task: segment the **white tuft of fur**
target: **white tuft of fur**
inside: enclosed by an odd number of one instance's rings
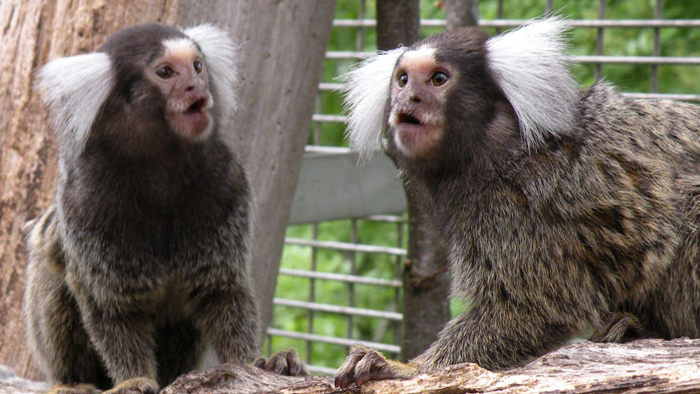
[[[221,107],[220,114],[225,118],[232,115],[237,105],[236,89],[235,88],[238,81],[238,73],[236,65],[237,48],[227,32],[212,25],[208,24],[204,24],[184,29],[183,33],[189,37],[198,44],[205,58],[206,65],[208,68],[211,79],[211,83],[215,98],[215,102],[221,103]]]
[[[574,127],[576,106],[578,99],[578,86],[569,71],[569,65],[564,54],[567,48],[566,33],[570,28],[570,24],[557,16],[537,21],[501,35],[489,39],[486,44],[488,52],[487,61],[497,83],[515,110],[525,145],[530,150],[542,143],[547,134],[558,135],[570,133]]]
[[[341,89],[344,95],[345,112],[348,116],[348,134],[351,148],[360,154],[360,158],[367,158],[375,151],[381,148],[379,140],[383,126],[385,107],[390,94],[390,83],[397,60],[406,49],[402,47],[390,51],[382,52],[360,63],[352,70],[339,77],[340,81],[344,83]]]
[[[55,131],[64,151],[70,156],[78,155],[83,151],[92,126],[101,107],[114,86],[115,78],[111,60],[107,54],[98,52],[56,59],[48,63],[41,68],[38,74],[37,88],[43,92],[43,97],[53,121]]]
[[[163,45],[166,49],[166,51],[171,53],[196,54],[199,52],[196,46],[191,38],[175,38],[163,41]]]

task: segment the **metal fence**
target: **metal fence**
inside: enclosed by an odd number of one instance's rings
[[[291,299],[279,287],[274,301],[276,316],[280,310],[295,310],[305,314],[305,325],[296,329],[280,329],[277,318],[268,329],[268,352],[273,351],[273,338],[285,338],[303,354],[312,371],[316,373],[333,373],[336,365],[317,365],[313,356],[315,347],[336,347],[345,353],[348,346],[358,343],[395,355],[400,352],[401,292],[401,274],[405,248],[406,226],[404,214],[374,215],[362,218],[351,217],[335,225],[349,227],[345,240],[339,240],[332,234],[324,234],[323,217],[318,222],[312,223],[306,237],[290,237],[286,239],[285,255],[290,248],[305,248],[308,252],[308,265],[302,268],[289,268],[287,259],[283,258],[280,279],[288,284],[298,280],[298,288],[306,288],[304,299]],[[598,20],[571,19],[574,30],[595,29],[595,48],[592,53],[570,56],[572,62],[592,67],[596,81],[606,75],[605,68],[610,65],[641,65],[649,68],[648,92],[624,93],[635,98],[665,98],[700,102],[700,94],[671,92],[659,93],[660,77],[659,68],[665,66],[700,66],[700,57],[662,56],[662,29],[695,29],[700,28],[700,15],[688,15],[699,19],[663,19],[664,1],[645,2],[653,11],[653,19],[606,19],[608,8],[606,0],[598,0]],[[328,77],[319,86],[310,141],[306,151],[309,157],[319,154],[343,156],[349,154],[346,148],[323,144],[324,138],[328,133],[341,134],[343,129],[337,126],[346,120],[340,113],[328,113],[322,105],[324,95],[337,95],[338,84]],[[367,50],[367,38],[376,26],[376,20],[366,18],[368,4],[366,0],[340,0],[339,3],[356,2],[359,17],[355,19],[338,19],[334,21],[333,30],[355,30],[355,45],[327,52],[327,62],[354,61],[374,54]],[[651,53],[643,56],[633,56],[605,51],[605,36],[612,29],[651,29]],[[481,5],[489,4],[496,7],[496,19],[479,19],[479,26],[495,32],[518,26],[528,21],[521,17],[510,19],[503,15],[511,13],[503,0],[489,2],[482,0]],[[394,294],[383,307],[371,309],[357,301],[357,286],[388,290]],[[392,264],[393,278],[376,278],[358,275],[357,264],[359,255],[372,261],[381,259],[381,264]],[[385,231],[392,233],[393,245],[367,244],[358,229],[366,223],[381,223],[387,226]],[[334,197],[315,190],[300,181],[300,189],[297,194],[313,211],[316,204],[330,205],[330,212],[344,210],[339,206],[333,207]],[[321,316],[327,314],[342,316],[345,321],[345,330],[339,335],[318,334],[316,322]],[[331,282],[344,285],[346,297],[343,303],[331,304],[326,301],[330,297],[322,292],[321,284]],[[337,253],[345,264],[344,273],[330,272],[319,269],[320,259],[330,253]],[[379,322],[374,327],[381,332],[370,341],[356,332],[358,319],[373,319]],[[423,19],[420,24],[423,30],[435,31],[446,27],[445,19]],[[557,10],[553,0],[541,1],[543,15]],[[345,172],[324,176],[338,178],[342,181],[354,175]],[[362,202],[366,206],[378,203],[376,199]],[[556,2],[556,7],[564,7],[570,2]],[[405,210],[405,201],[397,205]],[[331,214],[327,219],[339,219]],[[296,222],[305,222],[304,218],[298,218]],[[560,13],[567,16],[565,7]],[[396,182],[391,188],[400,188]],[[351,169],[347,171],[362,171],[362,169]]]

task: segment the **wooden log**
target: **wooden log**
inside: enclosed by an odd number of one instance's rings
[[[563,347],[522,367],[502,372],[491,372],[469,363],[455,365],[407,380],[391,380],[368,382],[360,386],[341,390],[333,389],[332,377],[310,377],[302,378],[280,377],[246,365],[236,364],[227,364],[211,370],[194,372],[181,377],[164,390],[162,394],[199,393],[223,394],[228,393],[291,393],[302,394],[331,393],[335,394],[348,393],[360,394],[379,393],[521,393],[539,393],[546,392],[569,393],[700,393],[700,339],[677,339],[669,341],[650,339],[621,344],[608,344],[581,342]]]
[[[334,389],[332,377],[286,377],[273,374],[252,366],[238,363],[226,364],[204,371],[196,371],[183,375],[163,390],[160,394],[262,394],[273,393],[302,394],[439,393],[444,394],[475,393],[497,394],[514,393],[523,394],[549,392],[578,394],[591,393],[700,393],[700,339],[683,338],[667,341],[652,338],[623,344],[581,342],[563,347],[522,367],[506,371],[491,372],[470,363],[456,365],[417,376],[408,380],[389,380],[369,382],[343,390]],[[38,393],[48,385],[19,378],[0,365],[0,393]]]

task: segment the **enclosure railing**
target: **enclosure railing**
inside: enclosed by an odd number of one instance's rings
[[[302,278],[308,281],[308,298],[304,300],[287,299],[284,294],[278,294],[274,301],[275,308],[294,308],[306,311],[306,328],[303,332],[276,328],[274,322],[268,330],[268,352],[272,351],[272,338],[289,338],[305,342],[306,348],[304,354],[312,372],[332,374],[338,365],[314,365],[312,346],[319,344],[348,347],[354,344],[362,344],[395,355],[399,353],[401,312],[401,276],[403,261],[406,254],[404,247],[405,217],[400,215],[375,215],[363,218],[348,218],[351,229],[349,242],[320,240],[319,223],[312,224],[311,237],[307,239],[287,238],[285,245],[310,248],[309,269],[287,269],[283,260],[280,275],[287,278]],[[569,20],[574,29],[597,29],[595,52],[591,54],[571,56],[570,60],[575,63],[593,65],[596,79],[603,78],[602,66],[612,64],[628,64],[647,65],[651,67],[648,92],[623,93],[628,96],[638,98],[664,98],[700,102],[700,94],[658,93],[659,66],[671,65],[690,66],[700,66],[700,57],[673,57],[661,56],[661,29],[670,28],[692,29],[700,27],[700,19],[668,20],[662,18],[664,5],[662,0],[656,0],[654,7],[654,18],[641,20],[618,20],[606,19],[607,4],[605,0],[598,0],[598,20]],[[652,53],[648,56],[626,56],[605,54],[603,43],[605,34],[608,28],[630,28],[653,29]],[[366,19],[365,0],[347,0],[358,2],[359,19],[338,19],[334,21],[334,29],[356,29],[356,39],[353,47],[341,50],[328,50],[327,61],[355,61],[370,56],[374,53],[364,50],[367,31],[376,27],[376,20]],[[320,145],[325,126],[345,122],[345,116],[337,113],[323,113],[321,106],[321,95],[335,93],[341,85],[330,80],[320,83],[309,146],[306,153],[347,154],[348,148]],[[358,226],[362,221],[376,221],[395,224],[397,243],[393,246],[363,244],[359,241]],[[372,278],[357,275],[356,264],[358,254],[366,254],[390,256],[393,260],[395,277],[391,279]],[[353,319],[362,317],[379,319],[384,322],[382,327],[393,326],[394,338],[393,344],[370,340],[361,340],[353,337]],[[395,293],[393,301],[383,310],[368,309],[356,303],[355,285],[367,285],[393,289]],[[319,313],[337,314],[345,317],[347,329],[344,337],[321,335],[314,333],[314,320]],[[342,274],[317,271],[319,250],[330,250],[346,255],[349,274]],[[323,297],[316,292],[319,281],[332,281],[346,284],[348,291],[347,305],[332,305],[323,302]],[[520,26],[529,20],[503,18],[503,0],[497,0],[497,19],[479,20],[479,26],[500,30]],[[440,28],[446,26],[446,21],[441,19],[423,19],[420,25],[425,28]],[[553,0],[543,1],[545,14],[553,12]]]

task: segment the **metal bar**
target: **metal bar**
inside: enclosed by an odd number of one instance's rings
[[[553,0],[547,0],[545,7],[545,14],[548,15],[552,13],[553,9]]]
[[[307,333],[311,334],[313,333],[314,319],[314,314],[313,310],[307,310]],[[311,254],[311,262],[310,271],[315,273],[317,264],[318,248],[312,247]],[[313,343],[307,340],[306,345],[306,363],[312,363]],[[310,278],[309,285],[309,302],[315,302],[315,282],[314,278]],[[318,240],[318,224],[314,223],[312,226],[312,237],[314,240]]]
[[[365,285],[372,285],[388,287],[401,288],[403,283],[399,280],[396,280],[373,278],[361,276],[322,272],[317,271],[313,272],[303,270],[280,268],[279,273],[281,275],[310,278],[324,280],[346,282]]]
[[[293,238],[287,237],[285,239],[285,243],[295,245],[317,247],[351,252],[376,253],[384,253],[392,255],[406,256],[406,252],[404,249],[392,247],[370,245],[354,244],[336,241],[318,241],[314,240]]]
[[[348,307],[355,307],[355,291],[354,282],[347,282],[348,292]],[[353,218],[351,221],[351,240],[350,240],[352,244],[358,244],[357,225],[357,219]],[[346,338],[353,338],[353,316],[349,313],[346,320],[347,327],[346,328]],[[353,251],[350,256],[350,274],[353,276],[357,276],[356,265],[357,252]]]
[[[594,56],[578,55],[576,56],[568,56],[567,60],[576,63],[592,63],[615,64],[648,64],[671,65],[700,65],[700,57],[672,57],[650,56]]]
[[[318,89],[322,91],[338,91],[342,88],[343,84],[341,83],[331,83],[323,82],[319,84]]]
[[[651,28],[695,28],[700,27],[700,20],[696,19],[676,20],[649,19],[635,20],[631,19],[627,20],[577,20],[569,19],[568,21],[572,27],[590,28],[609,27],[616,28],[620,27]],[[480,27],[491,27],[504,28],[517,27],[528,23],[532,23],[532,20],[526,19],[496,19],[486,20],[482,19],[478,21]],[[364,19],[362,20],[334,20],[333,27],[376,27],[376,20],[372,19]],[[445,27],[447,21],[440,19],[421,19],[421,27]]]
[[[394,320],[402,320],[404,316],[400,313],[384,311],[379,311],[360,308],[356,308],[318,303],[314,303],[303,301],[274,298],[273,302],[275,306],[285,306],[289,307],[314,310],[314,311],[331,313],[346,314],[351,314],[358,316]]]
[[[650,84],[649,91],[654,93],[658,92],[658,64],[654,64],[651,66],[650,79]],[[652,56],[660,56],[660,28],[655,27],[653,31],[653,43]],[[663,4],[663,0],[657,0],[655,5],[654,16],[655,19],[661,19],[662,13]]]
[[[316,114],[315,113],[312,117],[312,121],[317,122],[346,122],[347,117],[346,116],[338,115]]]
[[[497,3],[497,19],[503,19],[503,0],[498,0]],[[501,29],[497,27],[496,30],[497,34],[499,34],[501,33]],[[478,22],[479,24],[482,22]]]
[[[375,52],[361,51],[326,51],[326,59],[363,59],[368,58],[376,54]]]
[[[622,93],[622,95],[630,98],[643,99],[666,99],[682,101],[700,101],[700,95],[696,94],[671,94],[649,93]]]
[[[628,64],[652,64],[675,65],[700,65],[700,57],[674,57],[652,56],[607,56],[585,55],[566,56],[567,61],[577,63]],[[333,51],[329,51],[326,58],[341,59],[367,58],[372,56],[376,53],[369,52]]]
[[[322,154],[331,155],[336,154],[338,155],[343,154],[347,154],[351,153],[350,148],[344,147],[329,146],[311,145],[305,145],[305,153],[314,154]]]
[[[665,28],[695,28],[700,27],[700,20],[696,19],[676,20],[650,19],[632,20],[633,19],[623,20],[609,20],[605,19],[593,20],[576,20],[570,19],[566,21],[573,27],[588,28],[628,28],[632,27],[641,28],[652,28],[656,27]],[[496,19],[492,20],[479,20],[479,26],[486,27],[516,27],[533,22],[535,20],[521,19]]]
[[[692,94],[657,93],[624,93],[622,94],[633,96],[639,98],[666,99],[689,101],[700,101],[700,95]],[[339,147],[316,147],[307,145],[307,152],[332,153],[346,153],[350,151],[349,148]],[[346,120],[344,119],[334,119],[334,121],[343,122]],[[643,64],[655,64],[652,62],[644,62]],[[700,58],[695,58],[697,62],[700,62]]]
[[[323,367],[307,364],[307,368],[311,374],[320,375],[334,376],[336,372],[336,369],[331,368]]]
[[[405,219],[403,216],[391,215],[372,215],[365,218],[368,220],[380,222],[397,223],[405,223]]]
[[[396,222],[397,230],[397,247],[402,248],[404,247],[403,235],[405,222],[403,221]],[[404,265],[402,256],[396,256],[395,265],[395,278],[402,278],[403,269]],[[402,325],[398,322],[393,322],[394,334],[394,344],[400,344],[402,336]],[[398,287],[394,293],[394,303],[396,306],[401,305],[401,293],[402,287]]]
[[[595,54],[601,57],[604,53],[604,27],[598,27],[597,30],[596,47]],[[605,20],[606,0],[599,0],[599,9],[598,16],[600,20]],[[602,70],[602,63],[595,63],[595,80],[598,81],[603,77]]]
[[[364,48],[365,35],[365,28],[361,26],[356,33],[355,50],[360,51]],[[365,19],[366,0],[359,0],[359,6],[358,19],[362,20]]]
[[[291,331],[282,330],[273,328],[267,328],[267,334],[269,335],[317,342],[350,347],[350,346],[359,345],[365,346],[370,348],[391,353],[400,353],[400,347],[395,345],[387,344],[376,342],[356,340],[335,337],[316,335],[312,335]]]
[[[267,357],[271,357],[272,355],[272,337],[269,335],[267,335],[267,344],[266,349],[267,353]]]

